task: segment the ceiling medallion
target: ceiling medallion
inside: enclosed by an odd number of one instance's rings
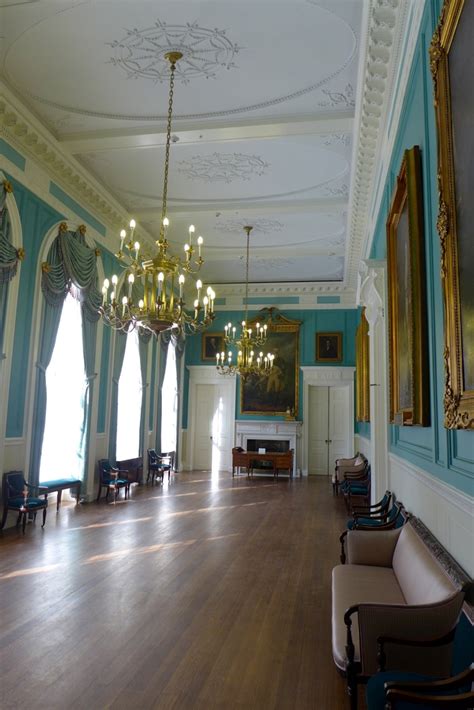
[[[235,180],[243,180],[248,181],[255,175],[260,176],[264,174],[269,165],[260,156],[237,153],[220,153],[216,152],[209,156],[201,155],[192,156],[189,160],[183,160],[178,163],[178,172],[185,174],[189,179],[197,179],[207,183],[222,182],[229,184]]]
[[[218,71],[223,68],[228,69],[235,68],[234,58],[240,48],[228,39],[225,30],[213,29],[201,27],[196,23],[187,23],[182,25],[170,24],[157,20],[153,26],[141,29],[127,29],[124,37],[106,44],[113,48],[115,53],[110,62],[124,71],[129,79],[143,78],[158,84],[169,80],[169,64],[164,58],[165,52],[178,51],[184,55],[176,69],[175,80],[185,84],[196,78],[215,78]]]
[[[257,233],[267,234],[282,231],[285,225],[278,220],[262,218],[257,218],[253,220],[253,230]],[[218,220],[216,227],[218,230],[226,233],[240,233],[247,223],[248,225],[248,220],[242,219],[231,219],[222,222]]]

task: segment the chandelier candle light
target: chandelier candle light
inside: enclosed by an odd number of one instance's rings
[[[267,337],[267,324],[255,323],[255,330],[248,324],[248,295],[249,273],[249,243],[252,226],[244,226],[247,236],[246,264],[245,309],[245,318],[242,322],[239,336],[236,335],[236,328],[230,321],[224,328],[224,339],[227,351],[216,354],[216,366],[219,373],[225,375],[233,375],[238,374],[244,379],[252,374],[268,375],[273,365],[274,356],[270,353],[266,354],[259,349],[265,344]],[[234,348],[237,353],[237,363],[233,364],[233,354]]]
[[[184,258],[168,255],[167,233],[170,219],[166,216],[174,82],[176,63],[183,55],[179,52],[170,51],[164,56],[170,62],[170,78],[168,112],[161,222],[156,254],[152,258],[141,254],[141,245],[135,238],[136,221],[131,219],[128,241],[125,228],[120,231],[120,249],[116,255],[118,259],[123,260],[125,248],[131,261],[125,266],[128,289],[119,302],[117,274],[105,279],[102,288],[102,305],[99,310],[104,321],[114,329],[128,331],[133,327],[142,327],[157,334],[172,327],[189,334],[203,331],[214,319],[214,302],[216,294],[210,285],[205,289],[200,278],[196,282],[196,296],[192,313],[186,313],[183,295],[186,274],[194,274],[200,271],[203,263],[202,253],[203,237],[198,236],[194,245],[195,226],[191,225],[188,231],[188,240],[184,246]],[[133,287],[135,282],[143,284],[143,297],[136,304],[133,299]]]

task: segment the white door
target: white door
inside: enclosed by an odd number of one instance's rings
[[[193,467],[198,470],[230,470],[231,452],[232,446],[231,423],[233,419],[231,391],[227,385],[197,384],[195,389],[194,444],[194,456]]]
[[[335,459],[349,455],[350,427],[350,409],[349,404],[350,388],[346,386],[310,386],[308,408],[309,419],[308,430],[308,475],[328,475],[333,473]]]

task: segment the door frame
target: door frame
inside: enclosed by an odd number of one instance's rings
[[[236,394],[236,376],[225,376],[220,374],[214,366],[186,366],[190,374],[189,385],[188,410],[188,425],[187,429],[188,435],[187,439],[189,455],[187,457],[187,470],[194,470],[195,433],[196,429],[197,413],[196,409],[197,403],[197,385],[214,385],[223,386],[228,389],[229,409],[227,413],[227,423],[233,448],[235,440],[235,416]],[[232,452],[231,449],[225,459],[225,470],[231,471]]]
[[[344,386],[349,388],[349,437],[347,441],[347,449],[348,455],[352,453],[354,449],[354,379],[355,367],[317,366],[305,366],[300,368],[303,374],[303,422],[302,439],[302,469],[303,475],[308,476],[308,456],[309,434],[309,387],[314,386],[335,386],[340,387]]]

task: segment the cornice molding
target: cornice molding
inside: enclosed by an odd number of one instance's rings
[[[72,197],[99,219],[103,221],[112,231],[116,231],[128,223],[130,218],[121,205],[79,164],[77,160],[68,154],[54,137],[0,81],[0,135],[11,145],[28,158],[32,159]],[[149,235],[141,233],[140,238],[153,243]]]
[[[376,186],[384,183],[395,136],[423,11],[426,0],[371,0],[366,14],[367,30],[367,40],[361,63],[361,75],[359,99],[356,109],[355,132],[356,136],[349,207],[350,220],[347,258],[346,263],[347,285],[355,288],[360,258],[366,254],[372,237],[371,231],[372,223],[376,216],[374,192],[378,198],[380,190]],[[390,135],[386,135],[386,128],[391,125]]]
[[[249,297],[271,295],[285,296],[300,295],[323,294],[344,294],[349,293],[355,297],[355,292],[346,288],[342,282],[337,283],[315,282],[295,282],[277,283],[255,283],[249,284]],[[243,297],[245,294],[245,284],[231,284],[224,283],[215,285],[219,290],[219,297],[234,296]]]

